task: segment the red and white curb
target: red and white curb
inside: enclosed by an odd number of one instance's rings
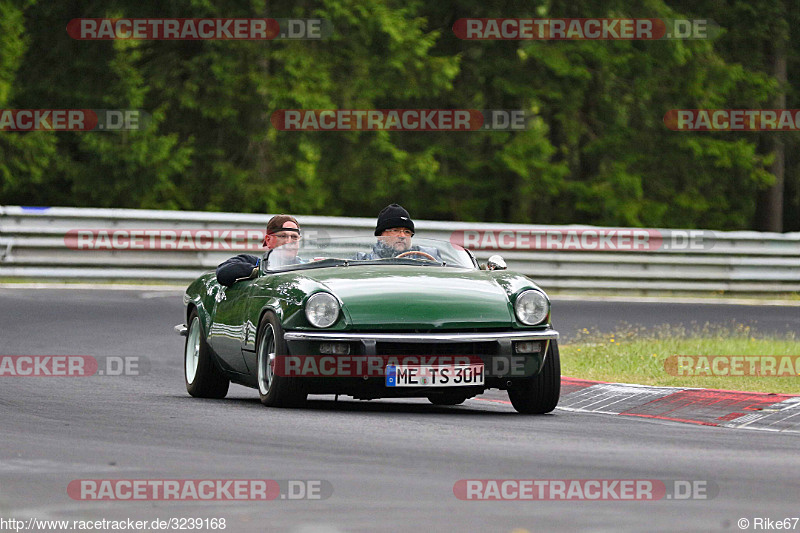
[[[600,382],[566,378],[562,378],[561,398],[558,408],[568,411],[600,413],[656,419],[710,426],[751,429],[777,432],[800,433],[800,396],[707,389],[660,387]]]
[[[726,390],[663,387],[601,382],[562,377],[560,402],[557,409],[571,412],[594,413],[646,418],[699,425],[789,433],[800,433],[800,396],[796,395],[730,391]]]

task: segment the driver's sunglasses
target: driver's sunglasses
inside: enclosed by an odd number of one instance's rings
[[[385,230],[386,233],[390,235],[403,235],[409,237],[413,236],[415,234],[411,230],[403,228],[391,228],[393,229],[389,229]]]

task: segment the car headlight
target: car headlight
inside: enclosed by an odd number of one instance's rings
[[[536,325],[545,320],[548,315],[550,307],[549,299],[542,293],[535,290],[526,290],[519,294],[515,302],[515,313],[520,322],[526,325]]]
[[[340,308],[338,301],[334,296],[326,292],[318,292],[309,297],[305,306],[305,313],[308,320],[313,326],[320,328],[327,328],[336,322]]]

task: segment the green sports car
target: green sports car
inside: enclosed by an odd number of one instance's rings
[[[188,392],[194,397],[225,398],[230,382],[256,388],[264,405],[279,407],[301,406],[310,394],[344,394],[361,400],[388,397],[422,397],[437,405],[456,405],[491,388],[507,390],[512,405],[519,413],[548,413],[557,406],[560,389],[560,366],[556,332],[550,325],[550,301],[544,292],[527,277],[507,271],[500,257],[481,268],[470,251],[449,242],[414,238],[414,247],[387,254],[374,237],[337,239],[283,246],[266,252],[250,275],[229,286],[220,285],[212,271],[199,277],[185,291],[186,323],[175,327],[185,337],[185,381]]]

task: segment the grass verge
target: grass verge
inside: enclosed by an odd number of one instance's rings
[[[567,344],[561,345],[562,375],[590,380],[676,387],[722,389],[774,393],[800,394],[800,375],[781,377],[759,376],[726,376],[690,375],[674,376],[665,367],[665,360],[673,355],[694,356],[694,361],[699,361],[699,356],[800,356],[800,343],[793,333],[782,336],[761,336],[748,326],[738,325],[724,326],[707,324],[702,327],[664,326],[648,329],[637,327],[623,327],[613,332],[590,331],[585,328]],[[742,368],[746,374],[750,365],[746,364]],[[681,370],[688,375],[689,370]],[[677,373],[673,365],[672,372]]]

